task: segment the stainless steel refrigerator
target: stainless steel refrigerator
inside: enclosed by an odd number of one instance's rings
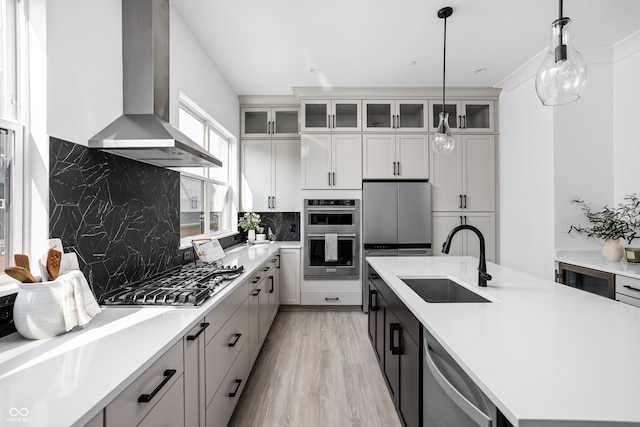
[[[431,186],[429,182],[424,181],[363,181],[362,213],[363,217],[363,266],[366,267],[365,257],[378,256],[426,256],[432,254],[432,222],[431,199]],[[367,270],[363,272],[363,310],[368,313]]]

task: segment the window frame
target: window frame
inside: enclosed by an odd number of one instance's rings
[[[222,160],[227,168],[227,182],[209,177],[209,168],[203,168],[205,176],[178,169],[179,175],[202,181],[203,185],[203,194],[202,202],[204,214],[203,228],[204,233],[184,237],[180,239],[180,248],[191,246],[191,240],[205,237],[220,238],[234,235],[238,233],[237,222],[233,219],[237,217],[238,207],[238,174],[239,154],[237,138],[216,121],[203,110],[182,95],[179,104],[179,114],[181,109],[198,120],[203,124],[203,136],[204,148],[209,152],[210,140],[210,131],[227,142],[227,160]],[[215,232],[210,232],[210,200],[209,191],[212,185],[224,186],[228,188],[226,197],[228,205],[229,225],[228,229]]]

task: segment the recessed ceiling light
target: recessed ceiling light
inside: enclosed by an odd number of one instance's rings
[[[478,74],[482,74],[487,72],[487,68],[479,68],[474,71],[474,73]]]
[[[417,65],[417,61],[410,61],[409,64],[410,66],[414,66]]]
[[[320,70],[316,68],[311,68],[308,70],[312,73],[316,73],[320,72]]]

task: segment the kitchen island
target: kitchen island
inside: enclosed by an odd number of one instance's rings
[[[438,341],[514,426],[613,426],[640,426],[640,362],[640,309],[497,265],[488,263],[488,271],[493,277],[486,288],[478,288],[478,259],[470,257],[375,257],[366,260],[422,324]],[[399,278],[448,277],[488,299],[492,303],[465,303],[437,304],[425,302]]]
[[[277,242],[269,244],[250,246],[241,245],[226,251],[224,265],[243,265],[246,270],[243,274],[198,307],[105,307],[84,329],[74,330],[56,337],[40,340],[26,340],[16,333],[0,338],[0,425],[23,423],[40,426],[59,426],[84,425],[100,412],[148,368],[177,343],[207,315],[220,305],[254,274],[255,270],[282,248],[293,247],[299,248],[299,242]]]

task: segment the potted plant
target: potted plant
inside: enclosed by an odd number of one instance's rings
[[[246,212],[240,220],[238,226],[242,228],[244,232],[248,232],[248,240],[253,242],[256,238],[256,229],[258,229],[260,225],[260,215],[252,212]]]
[[[600,238],[605,240],[605,244],[603,248],[603,255],[607,261],[620,261],[625,251],[618,240],[624,239],[631,243],[640,227],[640,201],[635,194],[624,196],[625,203],[620,204],[614,208],[610,208],[606,205],[599,211],[592,210],[590,205],[579,198],[574,199],[571,203],[580,205],[591,225],[587,227],[570,225],[569,233],[575,231],[588,237]]]

